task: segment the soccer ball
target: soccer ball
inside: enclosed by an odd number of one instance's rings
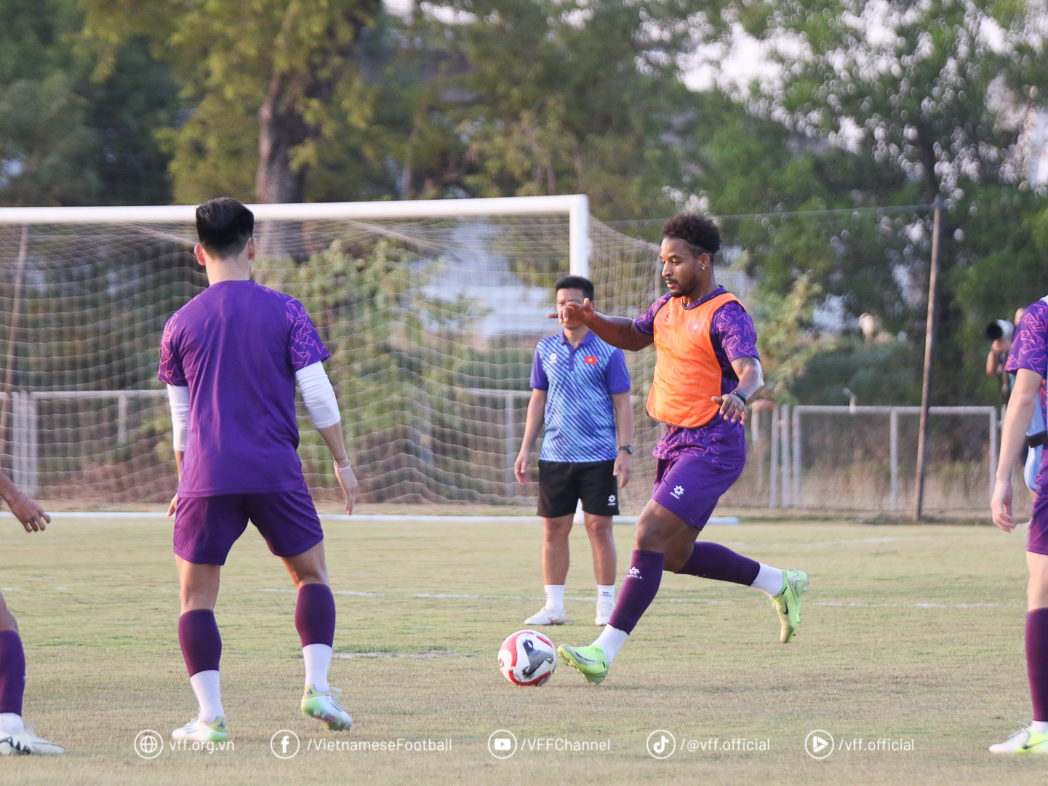
[[[501,673],[512,683],[519,686],[540,686],[548,681],[556,666],[557,657],[555,648],[551,640],[541,633],[531,630],[521,630],[510,635],[501,645],[498,654],[498,661]]]

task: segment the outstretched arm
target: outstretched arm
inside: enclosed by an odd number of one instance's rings
[[[38,503],[21,492],[4,473],[0,471],[0,495],[7,503],[15,517],[20,521],[27,532],[38,531],[43,531],[51,520]]]
[[[609,317],[595,312],[591,301],[587,297],[581,305],[574,303],[567,303],[563,309],[563,322],[583,323],[601,339],[611,345],[626,350],[637,351],[654,343],[654,337],[640,332],[635,326],[633,320],[625,317]],[[547,315],[551,318],[558,318],[556,313]]]

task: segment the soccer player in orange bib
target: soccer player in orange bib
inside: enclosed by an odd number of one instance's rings
[[[637,320],[596,314],[590,301],[566,307],[564,319],[583,324],[607,344],[635,352],[654,343],[658,354],[647,410],[651,417],[666,424],[666,432],[653,451],[659,462],[652,496],[638,519],[631,565],[608,625],[591,646],[560,646],[559,655],[595,685],[603,681],[616,654],[656,596],[664,570],[755,587],[770,595],[781,620],[780,642],[789,643],[800,622],[799,598],[808,588],[808,575],[798,570],[782,570],[751,560],[721,545],[696,540],[723,493],[737,480],[745,464],[745,435],[746,401],[764,385],[753,322],[739,301],[714,281],[713,259],[721,244],[718,227],[709,218],[681,213],[665,224],[661,248],[662,274],[670,291]]]

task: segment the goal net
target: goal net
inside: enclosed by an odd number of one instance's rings
[[[342,408],[344,429],[361,484],[361,502],[469,502],[491,504],[533,502],[537,489],[516,483],[511,469],[523,435],[532,357],[537,340],[560,329],[547,315],[553,310],[553,283],[569,271],[588,274],[596,284],[598,309],[610,314],[638,315],[658,296],[657,246],[624,235],[588,217],[585,197],[532,198],[375,204],[256,206],[261,254],[254,267],[254,280],[298,298],[309,311],[332,357],[325,364]],[[206,286],[206,276],[193,257],[193,207],[0,209],[0,348],[2,352],[0,462],[18,484],[43,498],[112,501],[163,501],[174,492],[176,481],[166,397],[156,375],[162,329],[168,317]],[[642,412],[655,356],[650,350],[627,354],[634,381],[638,499],[648,493],[654,463],[647,454],[659,433]],[[300,405],[301,455],[308,484],[318,498],[337,499],[338,490],[326,449]]]

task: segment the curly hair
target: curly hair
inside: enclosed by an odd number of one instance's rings
[[[719,229],[711,218],[691,213],[680,213],[668,220],[663,229],[663,236],[668,237],[674,237],[684,241],[699,253],[707,253],[711,256],[721,248],[721,241]]]

